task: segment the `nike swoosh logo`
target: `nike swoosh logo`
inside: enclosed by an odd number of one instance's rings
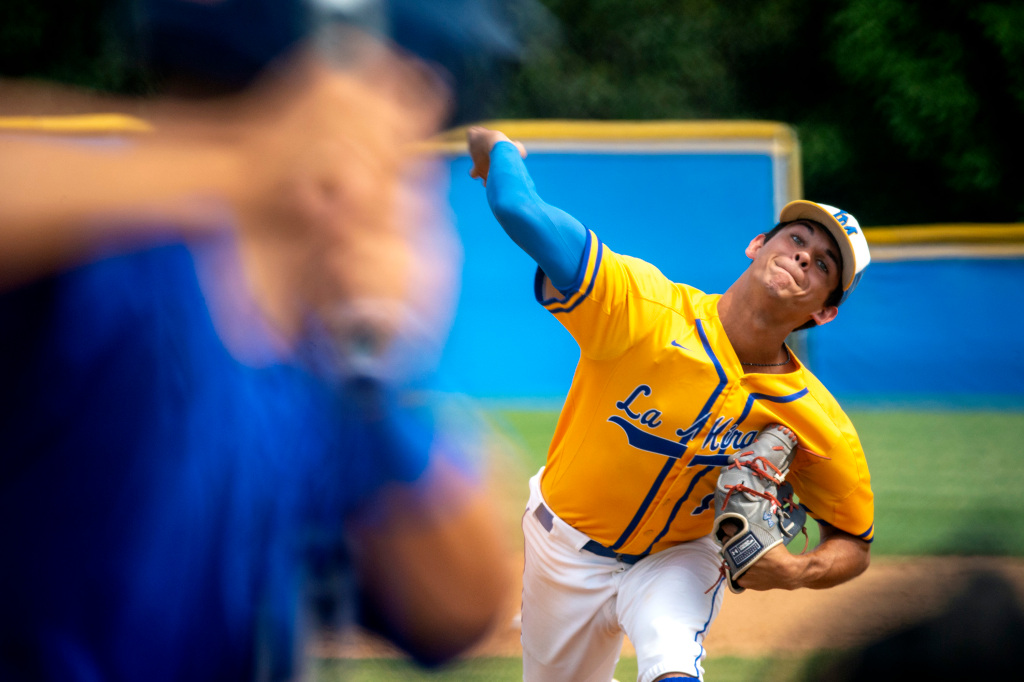
[[[684,350],[689,350],[688,348],[678,343],[674,340],[672,340],[670,345],[680,348]]]

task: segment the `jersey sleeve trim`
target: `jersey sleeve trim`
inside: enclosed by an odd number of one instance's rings
[[[872,543],[874,538],[874,526],[872,523],[867,530],[862,533],[854,535],[856,537],[868,543]],[[823,520],[817,517],[811,509],[807,505],[800,503],[800,506],[821,525],[840,530],[838,527]]]
[[[761,393],[751,393],[748,397],[742,413],[736,422],[737,425],[743,423],[750,413],[755,402],[761,400],[777,403],[788,403],[800,399],[809,393],[809,389],[805,387],[800,390],[792,394],[780,396]]]
[[[603,244],[591,230],[587,230],[586,239],[583,255],[578,273],[571,285],[560,291],[563,295],[545,298],[544,293],[546,276],[542,269],[538,268],[535,276],[534,291],[536,300],[550,312],[554,314],[570,312],[590,295],[596,283],[596,275],[600,267],[603,254]]]

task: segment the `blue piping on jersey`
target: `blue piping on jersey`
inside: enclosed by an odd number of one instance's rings
[[[648,547],[642,554],[645,555],[650,553],[656,543],[667,533],[679,511],[683,503],[687,501],[699,480],[715,468],[712,466],[708,466],[694,476],[683,496],[676,502],[663,530],[657,535]]]
[[[767,394],[755,393],[749,394],[743,411],[735,425],[737,426],[741,423],[748,417],[754,402],[758,400],[764,400],[776,403],[785,403],[792,402],[808,394],[809,389],[805,387],[796,393],[784,396],[775,396]]]
[[[694,321],[705,351],[714,364],[720,382],[712,392],[694,423],[687,430],[676,432],[686,436],[683,453],[691,440],[701,431],[711,415],[711,409],[727,384],[728,379],[719,360],[712,350],[703,326],[702,322],[699,318]],[[634,516],[619,538],[609,549],[615,550],[621,547],[628,539],[639,523],[677,459],[670,459],[662,469]]]
[[[699,668],[699,661],[703,656],[705,651],[702,642],[698,642],[698,638],[707,632],[714,613],[715,604],[720,590],[725,581],[725,577],[721,576],[711,598],[711,608],[708,617],[703,626],[695,635],[694,641],[700,646],[700,650],[697,656],[694,660],[694,672],[698,679],[700,675]]]
[[[570,312],[590,295],[595,285],[603,256],[603,242],[597,240],[597,252],[594,267],[587,290],[581,295],[577,301],[570,306],[563,308],[547,309],[553,314]],[[538,266],[535,276],[534,288],[536,300],[545,307],[552,304],[567,302],[576,291],[572,291],[561,298],[555,297],[547,299],[543,299],[543,283],[546,276]],[[588,230],[587,235],[587,240],[581,264],[581,269],[577,279],[575,290],[582,282],[589,260],[590,249],[593,248],[591,241],[592,232]]]
[[[702,409],[701,415],[695,421],[685,432],[680,432],[680,435],[687,434],[687,443],[698,435],[702,430],[711,416],[711,408],[725,387],[728,379],[720,362],[711,347],[703,327],[702,320],[698,318],[695,322],[703,347],[716,368],[716,372],[719,378],[719,382]],[[687,465],[688,467],[705,465],[712,466],[723,466],[729,463],[728,456],[721,455],[695,455]]]
[[[716,400],[723,390],[727,382],[727,377],[718,358],[714,353],[707,338],[701,319],[696,319],[695,323],[703,346],[710,359],[712,360],[719,378],[719,383],[705,404],[701,412],[704,422],[710,418],[710,410]]]
[[[654,483],[642,503],[638,511],[620,537],[609,549],[616,550],[622,546],[639,523],[642,518],[643,513],[651,504],[657,491],[660,487],[677,460],[673,458],[668,460],[659,473]]]

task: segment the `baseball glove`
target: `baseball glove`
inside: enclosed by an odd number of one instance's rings
[[[780,424],[770,424],[761,430],[750,449],[731,456],[729,465],[720,472],[715,494],[715,517],[712,534],[721,546],[724,576],[731,591],[738,594],[745,589],[736,584],[736,580],[768,551],[779,544],[787,545],[799,531],[805,531],[806,512],[793,502],[793,487],[784,480],[794,456],[798,440],[791,430]]]

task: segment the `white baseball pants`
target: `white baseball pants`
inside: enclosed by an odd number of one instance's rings
[[[640,682],[650,682],[665,672],[677,672],[702,677],[703,640],[722,603],[723,583],[719,581],[721,560],[709,536],[650,555],[631,565],[614,558],[601,557],[581,548],[591,539],[545,509],[540,515],[537,510],[544,502],[539,489],[543,467],[530,481],[530,500],[522,521],[525,543],[525,565],[523,578],[522,631],[524,678],[525,682],[610,682],[626,634],[636,648]]]

